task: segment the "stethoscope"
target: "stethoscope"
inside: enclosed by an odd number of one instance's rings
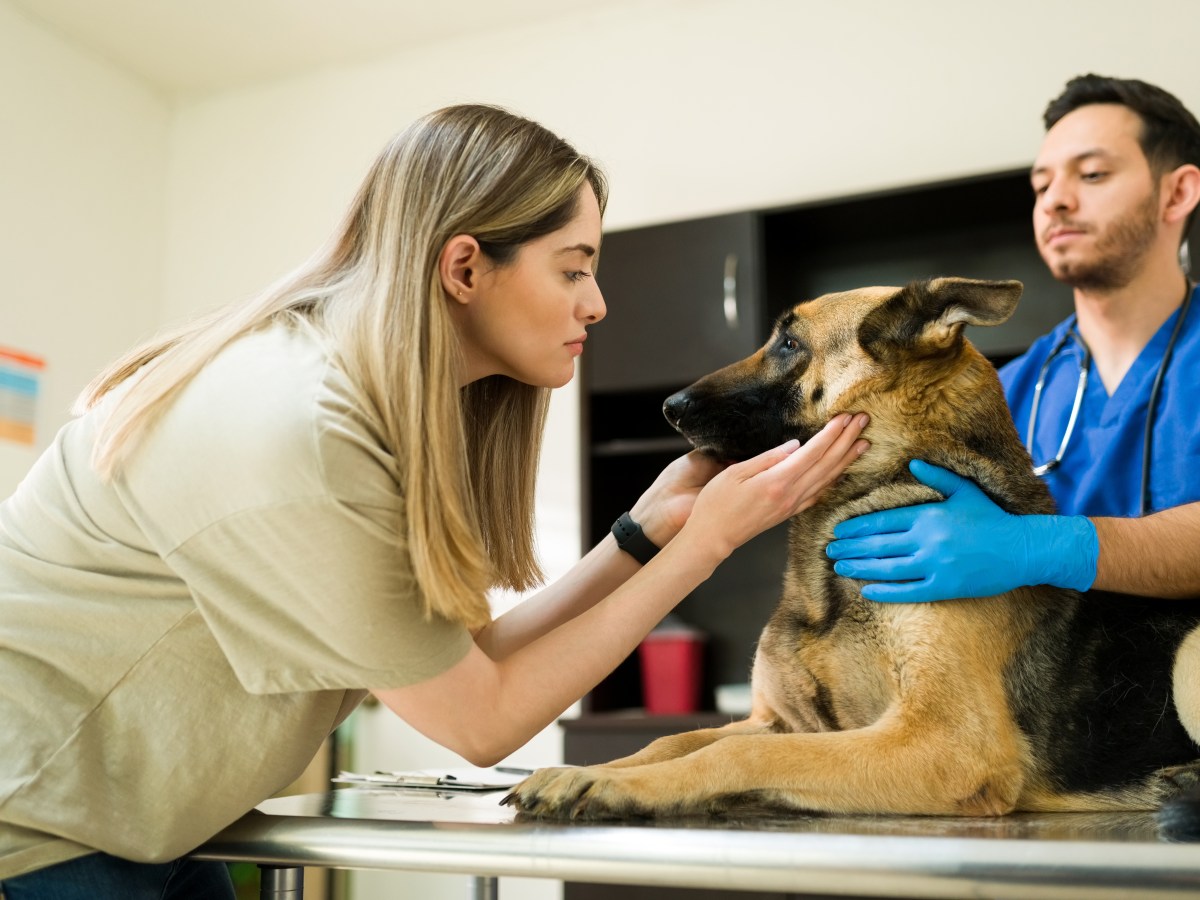
[[[1070,413],[1062,439],[1053,457],[1043,464],[1034,464],[1034,475],[1043,476],[1055,469],[1061,463],[1076,425],[1086,388],[1092,360],[1090,350],[1075,329],[1073,320],[1062,336],[1056,343],[1042,365],[1035,385],[1026,438],[1026,445],[1032,457],[1038,412],[1041,397],[1050,365],[1071,340],[1082,350],[1079,377]],[[1140,516],[1145,516],[1150,507],[1149,479],[1153,433],[1157,418],[1156,408],[1162,382],[1189,307],[1194,287],[1189,280],[1180,308],[1179,315],[1156,373],[1151,389],[1143,440],[1143,454],[1141,480]]]

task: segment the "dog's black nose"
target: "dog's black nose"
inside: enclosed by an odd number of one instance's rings
[[[663,414],[672,427],[679,429],[691,402],[687,390],[682,390],[668,397],[663,403]]]

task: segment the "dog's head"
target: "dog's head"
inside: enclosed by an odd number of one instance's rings
[[[722,460],[743,460],[792,438],[807,441],[839,412],[868,411],[873,421],[921,416],[935,391],[942,402],[954,401],[952,383],[968,367],[989,366],[961,335],[965,324],[997,325],[1011,317],[1023,288],[1019,281],[981,281],[958,278],[937,278],[901,287],[874,287],[827,295],[795,306],[778,319],[766,344],[752,356],[712,373],[665,400],[664,413],[669,422],[698,448]]]

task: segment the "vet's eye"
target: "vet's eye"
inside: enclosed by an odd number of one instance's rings
[[[1081,173],[1081,180],[1087,183],[1095,183],[1104,179],[1109,174],[1105,171],[1098,170],[1096,171],[1089,171]]]
[[[578,282],[591,277],[591,273],[583,270],[565,272],[567,279],[573,283]]]

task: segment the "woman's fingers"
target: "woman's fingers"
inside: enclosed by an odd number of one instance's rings
[[[645,534],[658,546],[665,546],[679,531],[690,515],[696,497],[706,484],[724,469],[724,465],[700,451],[693,450],[669,464],[635,503],[630,514],[643,528]]]
[[[804,447],[814,455],[809,466],[814,472],[840,472],[869,446],[868,442],[858,440],[861,433],[869,421],[869,417],[862,413],[855,415],[837,416],[811,441]]]
[[[836,416],[825,428],[790,459],[785,464],[794,470],[796,497],[789,515],[793,515],[812,505],[824,489],[841,475],[849,465],[869,447],[869,443],[859,437],[869,420],[865,414]]]
[[[832,448],[836,452],[839,447],[848,448],[865,425],[866,417],[864,413],[857,417],[845,413],[837,415],[804,445],[793,439],[733,466],[743,478],[749,478],[772,469],[786,461],[790,469],[805,470],[822,460]]]
[[[736,545],[792,516],[811,505],[823,489],[836,478],[866,449],[867,443],[858,439],[868,420],[866,415],[843,414],[838,416],[802,447],[791,441],[730,467],[720,479],[714,479],[711,498],[722,512],[714,523],[724,528]]]
[[[859,442],[859,436],[869,420],[866,414],[851,415],[841,414],[833,419],[815,436],[783,463],[784,471],[790,470],[798,478],[810,476],[820,480],[830,478],[841,473],[848,464],[858,457],[868,444],[864,441]]]
[[[800,447],[799,440],[793,439],[767,450],[754,457],[735,464],[729,467],[734,475],[739,476],[741,480],[747,480],[759,474],[770,470],[792,456]]]

